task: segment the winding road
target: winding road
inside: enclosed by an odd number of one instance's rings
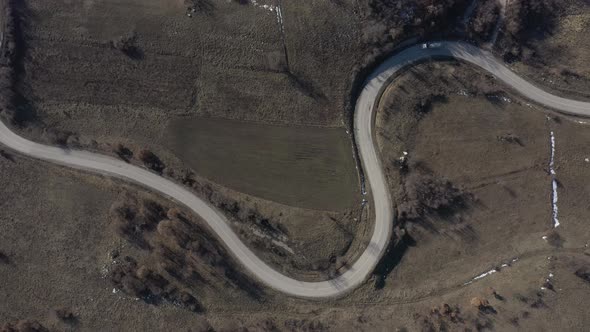
[[[295,296],[309,298],[324,298],[342,295],[360,285],[369,277],[387,247],[393,225],[393,210],[387,183],[375,145],[373,127],[373,120],[377,102],[383,89],[398,71],[419,61],[441,57],[459,59],[473,64],[490,73],[530,100],[564,113],[583,116],[590,116],[590,103],[570,100],[549,94],[522,79],[506,67],[490,53],[466,43],[446,41],[436,48],[424,48],[420,45],[407,48],[387,59],[369,76],[357,101],[354,120],[356,140],[373,200],[376,220],[372,236],[366,249],[355,263],[343,274],[334,279],[320,282],[303,282],[286,276],[276,271],[256,256],[254,252],[246,246],[232,230],[226,217],[220,212],[182,186],[142,168],[128,164],[119,159],[79,150],[71,150],[35,143],[17,135],[4,124],[0,122],[0,143],[21,154],[65,166],[124,179],[158,192],[184,205],[205,220],[240,263],[254,276],[267,285],[281,292]]]

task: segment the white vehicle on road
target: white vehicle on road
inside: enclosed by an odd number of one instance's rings
[[[421,48],[423,49],[432,48],[439,48],[443,45],[442,44],[441,42],[434,42],[430,43],[425,43],[421,44]]]

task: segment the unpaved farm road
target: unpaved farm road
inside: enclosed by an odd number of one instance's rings
[[[392,228],[393,218],[392,205],[386,181],[375,146],[373,131],[373,118],[377,102],[382,90],[396,72],[418,61],[439,57],[460,59],[476,65],[489,72],[529,99],[545,106],[565,113],[583,116],[590,116],[590,103],[570,100],[549,94],[525,81],[507,68],[486,51],[462,42],[441,42],[441,46],[434,48],[423,48],[419,45],[408,48],[390,57],[369,76],[357,102],[354,121],[356,140],[373,199],[376,219],[373,234],[367,247],[358,260],[343,274],[331,280],[319,282],[305,282],[293,279],[276,271],[256,256],[238,237],[231,228],[225,216],[182,186],[144,169],[111,157],[78,150],[72,150],[38,144],[16,135],[7,126],[0,122],[0,142],[10,148],[25,155],[65,166],[107,175],[134,182],[162,194],[187,207],[206,221],[240,263],[252,274],[265,284],[279,291],[295,296],[309,298],[324,298],[342,295],[363,283],[370,275],[387,247]]]

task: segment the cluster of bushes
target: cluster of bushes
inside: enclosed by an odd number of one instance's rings
[[[158,204],[152,201],[145,200],[138,204],[132,199],[128,197],[123,201],[114,204],[111,209],[111,217],[112,223],[118,235],[125,239],[139,248],[144,249],[152,249],[145,236],[145,234],[154,230],[159,222],[166,218],[166,211]]]
[[[118,289],[129,295],[142,299],[148,303],[157,304],[164,300],[181,305],[192,311],[198,312],[203,311],[203,308],[196,298],[186,291],[179,290],[177,286],[173,284],[164,277],[151,269],[145,265],[139,266],[133,258],[126,256],[111,272],[110,279],[114,286]]]
[[[486,42],[490,40],[494,29],[500,18],[501,5],[498,0],[482,0],[478,2],[477,6],[472,15],[471,19],[468,24],[469,37],[474,40],[480,42]]]
[[[230,219],[239,223],[247,223],[258,228],[262,232],[272,237],[283,237],[288,235],[288,231],[278,220],[264,216],[260,212],[255,209],[241,207],[238,202],[230,198],[225,197],[215,190],[208,184],[207,184],[198,188],[200,195],[222,211]]]
[[[258,300],[262,295],[261,288],[235,267],[222,247],[207,231],[189,219],[177,209],[171,209],[149,200],[139,202],[127,196],[122,202],[115,204],[111,210],[114,227],[120,236],[136,247],[147,252],[147,258],[140,264],[131,258],[125,258],[123,262],[119,262],[112,271],[111,279],[116,288],[128,294],[142,299],[147,302],[156,304],[163,300],[177,303],[197,311],[202,308],[190,291],[205,283],[213,283],[222,281],[228,286],[242,290]]]
[[[151,151],[147,149],[142,149],[136,155],[137,159],[146,167],[161,175],[166,167],[165,163],[155,154]],[[127,147],[122,144],[118,144],[113,150],[114,154],[115,154],[124,161],[129,163],[135,155],[133,151]]]
[[[410,221],[419,219],[433,213],[445,214],[460,208],[464,207],[465,203],[466,194],[446,180],[438,179],[431,175],[418,170],[411,170],[404,178],[404,182],[401,202],[397,207],[399,216],[402,220],[406,220]]]
[[[562,10],[562,6],[560,2],[556,0],[514,0],[509,2],[506,11],[506,18],[504,33],[503,37],[500,41],[500,47],[503,51],[503,56],[506,61],[522,60],[523,61],[533,61],[535,53],[530,41],[532,41],[543,38],[554,30],[557,17]]]
[[[368,26],[366,30],[369,34],[369,40],[375,43],[383,43],[389,40],[394,41],[404,39],[411,35],[424,37],[434,34],[438,34],[450,31],[464,11],[470,1],[464,0],[443,0],[439,1],[421,0],[404,0],[398,1],[376,0],[372,0],[368,2],[368,13],[374,24]]]

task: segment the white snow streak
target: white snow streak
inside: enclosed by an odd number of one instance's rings
[[[550,131],[550,137],[551,149],[549,166],[550,172],[552,179],[552,194],[551,198],[552,208],[552,214],[553,226],[554,228],[559,227],[560,223],[558,219],[558,208],[557,204],[558,200],[558,195],[557,188],[558,186],[556,177],[556,173],[554,167],[555,145],[555,136],[553,131]]]
[[[282,12],[280,4],[276,6],[276,8],[277,22],[279,23],[281,35],[285,36],[284,35],[284,29]]]
[[[501,264],[499,268],[495,268],[481,274],[474,277],[469,281],[463,284],[463,285],[467,285],[473,283],[473,282],[488,276],[497,272],[500,272],[502,268],[509,267],[511,266],[511,263],[518,261],[518,257],[514,258],[510,262]]]
[[[477,276],[472,279],[473,281],[484,278],[485,277],[494,273],[498,272],[499,271],[495,269],[491,269],[493,270],[490,270]]]
[[[282,248],[286,250],[292,254],[296,254],[295,253],[284,241],[288,240],[285,236],[278,236],[276,240],[273,236],[271,236],[266,234],[256,229],[252,229],[252,233],[257,236],[262,238],[269,239],[273,244]]]

